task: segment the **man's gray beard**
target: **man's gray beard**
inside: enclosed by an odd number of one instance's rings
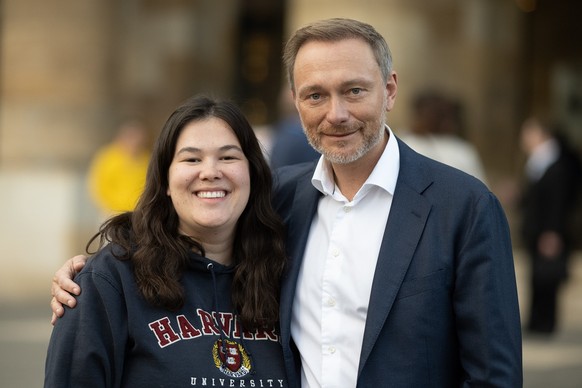
[[[318,152],[323,155],[326,160],[333,164],[348,164],[356,161],[365,155],[369,151],[377,145],[382,139],[382,135],[385,130],[385,124],[386,123],[382,122],[380,128],[373,137],[366,139],[367,141],[359,148],[354,152],[350,154],[341,153],[325,152],[323,148],[315,145],[307,135],[307,139],[312,148],[313,148]]]

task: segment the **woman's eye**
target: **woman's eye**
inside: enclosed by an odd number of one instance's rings
[[[242,153],[235,152],[235,153],[222,156],[220,160],[231,161],[245,160],[245,155],[241,152]]]

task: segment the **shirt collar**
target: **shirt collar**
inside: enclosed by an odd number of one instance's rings
[[[378,162],[362,187],[356,195],[357,198],[361,192],[366,191],[372,186],[376,186],[381,188],[392,195],[394,194],[397,179],[399,170],[400,160],[399,150],[397,141],[391,129],[386,124],[385,128],[389,135],[389,140]],[[336,189],[332,169],[330,163],[321,156],[315,170],[311,181],[313,186],[325,195],[333,195]]]

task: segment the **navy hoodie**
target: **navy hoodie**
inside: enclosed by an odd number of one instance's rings
[[[45,387],[57,388],[76,387],[287,387],[279,335],[275,329],[243,332],[239,319],[233,312],[231,300],[231,287],[234,267],[227,267],[195,254],[191,254],[188,268],[181,281],[185,290],[186,300],[184,307],[176,312],[154,307],[145,301],[135,283],[131,261],[121,261],[112,256],[110,244],[95,255],[75,279],[82,289],[76,308],[67,310],[54,326],[48,350],[45,368]]]

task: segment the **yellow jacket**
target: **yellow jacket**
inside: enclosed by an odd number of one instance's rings
[[[150,156],[148,152],[144,152],[137,157],[133,157],[117,144],[112,144],[104,147],[97,152],[89,168],[88,185],[90,196],[102,211],[107,214],[133,210],[144,187],[147,168]]]

